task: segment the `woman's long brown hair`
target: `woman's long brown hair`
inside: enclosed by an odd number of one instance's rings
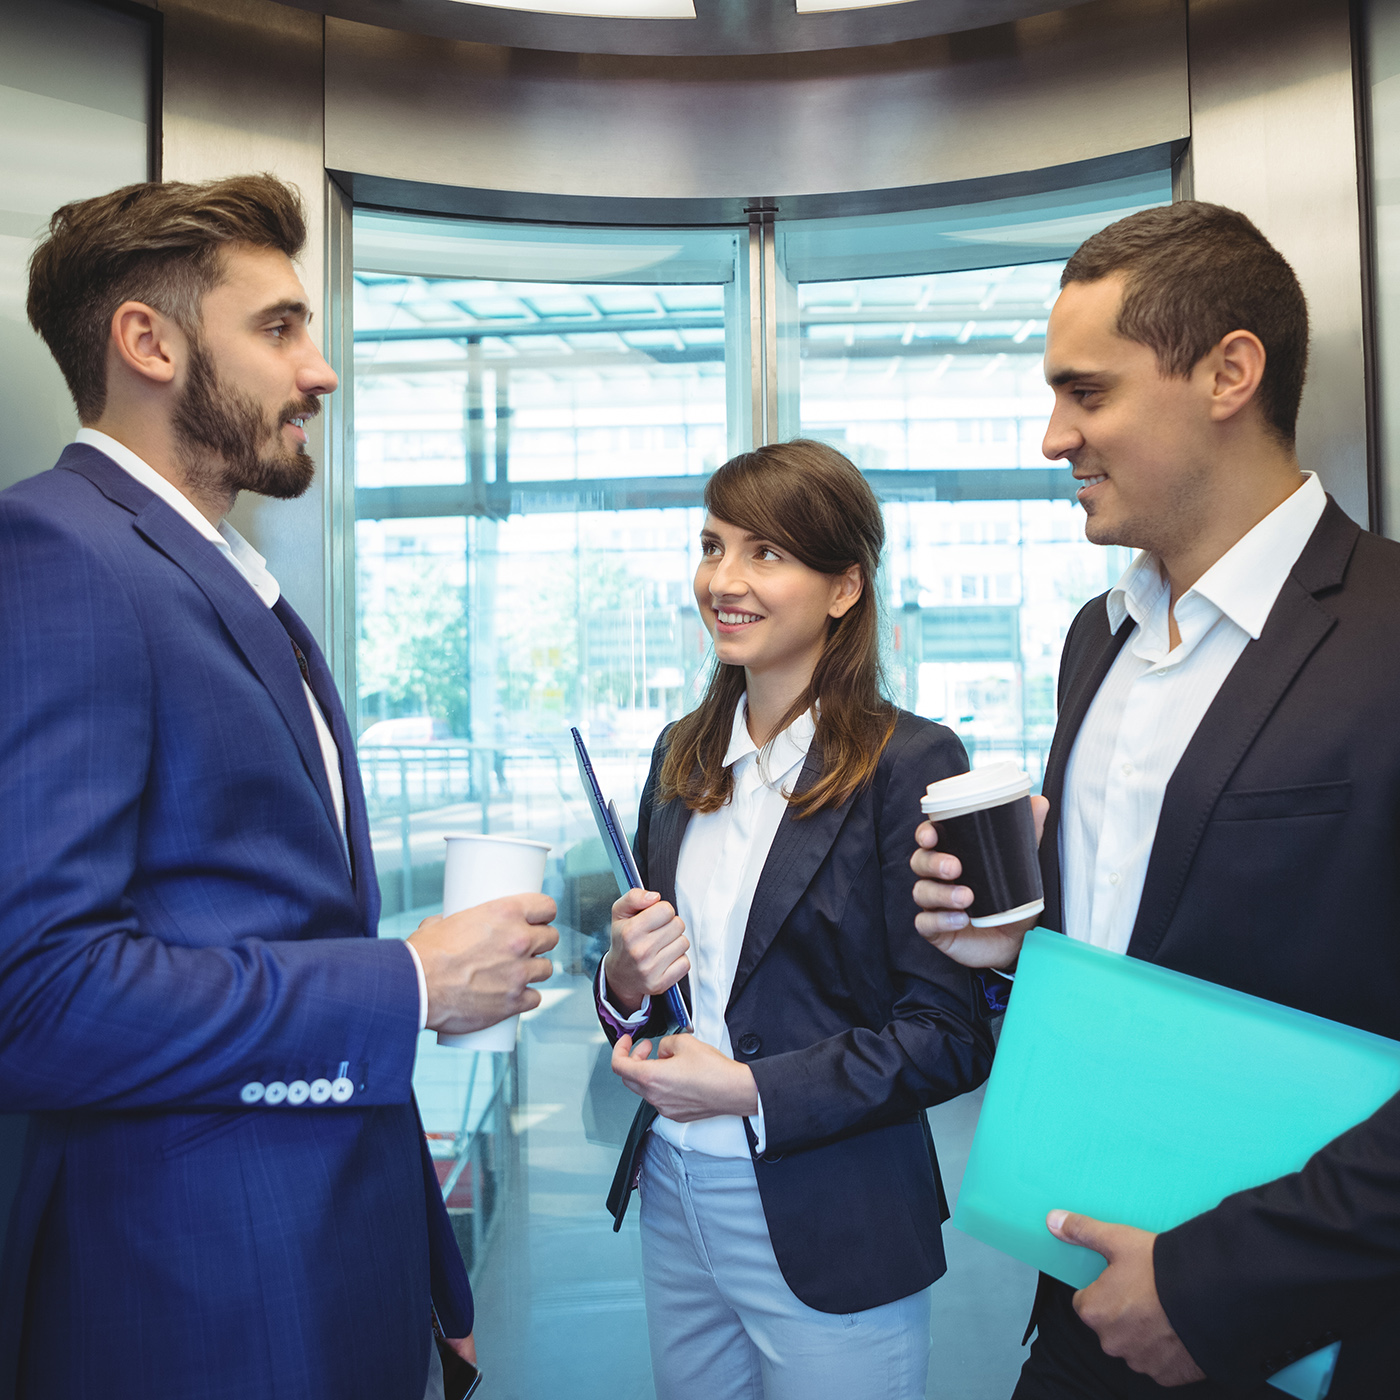
[[[858,601],[839,619],[830,619],[827,639],[807,690],[795,700],[776,728],[778,734],[819,702],[814,741],[821,753],[822,773],[809,789],[789,799],[798,818],[841,803],[869,782],[895,726],[896,710],[883,694],[879,650],[879,606],[874,584],[885,533],[881,511],[870,486],[852,462],[827,444],[800,439],[738,455],[717,470],[706,485],[703,502],[711,515],[783,549],[814,570],[833,576],[857,565],[864,585]],[[744,668],[715,661],[701,705],[674,725],[659,778],[658,797],[663,802],[678,798],[694,811],[711,812],[722,807],[732,793],[733,773],[723,766],[737,706],[747,687]]]

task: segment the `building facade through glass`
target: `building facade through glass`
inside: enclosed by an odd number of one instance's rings
[[[748,229],[597,229],[478,224],[361,211],[355,218],[354,390],[357,723],[384,904],[383,934],[404,937],[441,905],[444,835],[488,831],[550,842],[546,889],[559,903],[556,971],[511,1055],[461,1052],[423,1035],[414,1080],[447,1200],[477,1289],[494,1395],[542,1395],[565,1379],[575,1397],[651,1396],[635,1219],[616,1237],[602,1204],[636,1102],[612,1076],[589,985],[605,947],[615,885],[575,773],[568,726],[579,725],[630,832],[655,737],[697,700],[709,663],[708,639],[692,596],[705,476],[752,441],[755,342],[768,336],[778,435],[821,437],[855,460],[884,504],[888,540],[879,585],[886,618],[885,661],[891,698],[958,731],[976,763],[1012,756],[1039,778],[1051,735],[1058,650],[1075,611],[1122,572],[1127,553],[1087,545],[1067,469],[1039,455],[1051,398],[1039,371],[1044,332],[1064,258],[1085,235],[1127,212],[1171,197],[1167,173],[1077,191],[911,215],[775,223],[774,298],[752,287]],[[1015,1326],[1034,1287],[1028,1270],[970,1240],[949,1238],[952,1285],[935,1289],[933,1395],[1009,1394],[1017,1357],[1000,1376],[977,1339]],[[978,1109],[978,1095],[930,1112],[952,1190]]]

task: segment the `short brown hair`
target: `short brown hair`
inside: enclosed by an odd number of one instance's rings
[[[51,217],[48,235],[32,255],[27,309],[30,322],[49,347],[65,377],[81,421],[89,424],[101,416],[106,400],[106,351],[113,314],[126,301],[140,301],[171,317],[187,334],[198,335],[203,297],[221,281],[221,250],[235,244],[278,249],[295,259],[306,240],[305,216],[298,191],[268,173],[200,183],[156,182],[127,186],[105,195],[64,205]]]
[[[778,725],[779,732],[820,703],[814,740],[821,753],[822,771],[814,785],[790,800],[798,818],[842,803],[870,780],[895,726],[896,710],[882,693],[876,576],[885,535],[880,506],[867,480],[847,457],[823,442],[801,439],[764,446],[733,458],[709,477],[703,499],[711,515],[787,550],[810,569],[832,576],[858,565],[864,585],[860,598],[841,618],[829,620],[827,639],[807,691],[798,697]],[[672,728],[657,792],[662,802],[678,797],[692,810],[709,813],[722,807],[733,789],[732,772],[723,766],[737,706],[747,687],[744,667],[715,662],[702,703]]]
[[[1304,294],[1290,265],[1243,214],[1219,205],[1184,200],[1173,205],[1139,211],[1092,235],[1071,257],[1061,277],[1061,288],[1072,282],[1093,282],[1118,272],[1127,277],[1117,324],[1117,334],[1153,349],[1164,374],[1184,378],[1229,332],[1244,329],[1259,337],[1267,356],[1257,397],[1265,422],[1284,442],[1293,443],[1308,356],[1308,313]]]

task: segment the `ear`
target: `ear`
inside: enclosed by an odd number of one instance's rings
[[[861,570],[859,565],[851,565],[846,571],[834,577],[832,600],[828,610],[829,616],[839,619],[854,606],[863,593],[864,583]]]
[[[1247,330],[1237,330],[1226,334],[1207,358],[1206,364],[1211,376],[1208,386],[1210,397],[1209,409],[1211,420],[1222,423],[1236,415],[1249,403],[1255,401],[1266,363],[1266,351],[1258,337]]]
[[[168,384],[175,378],[178,360],[183,356],[185,337],[169,318],[144,303],[129,300],[117,308],[111,322],[110,348],[124,367],[150,384]]]

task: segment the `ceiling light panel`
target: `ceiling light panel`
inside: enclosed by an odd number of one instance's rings
[[[896,4],[911,3],[911,0],[796,0],[796,9],[799,14],[833,12],[895,5]]]
[[[489,7],[561,16],[621,19],[695,19],[694,0],[457,0],[457,3],[470,3]]]

